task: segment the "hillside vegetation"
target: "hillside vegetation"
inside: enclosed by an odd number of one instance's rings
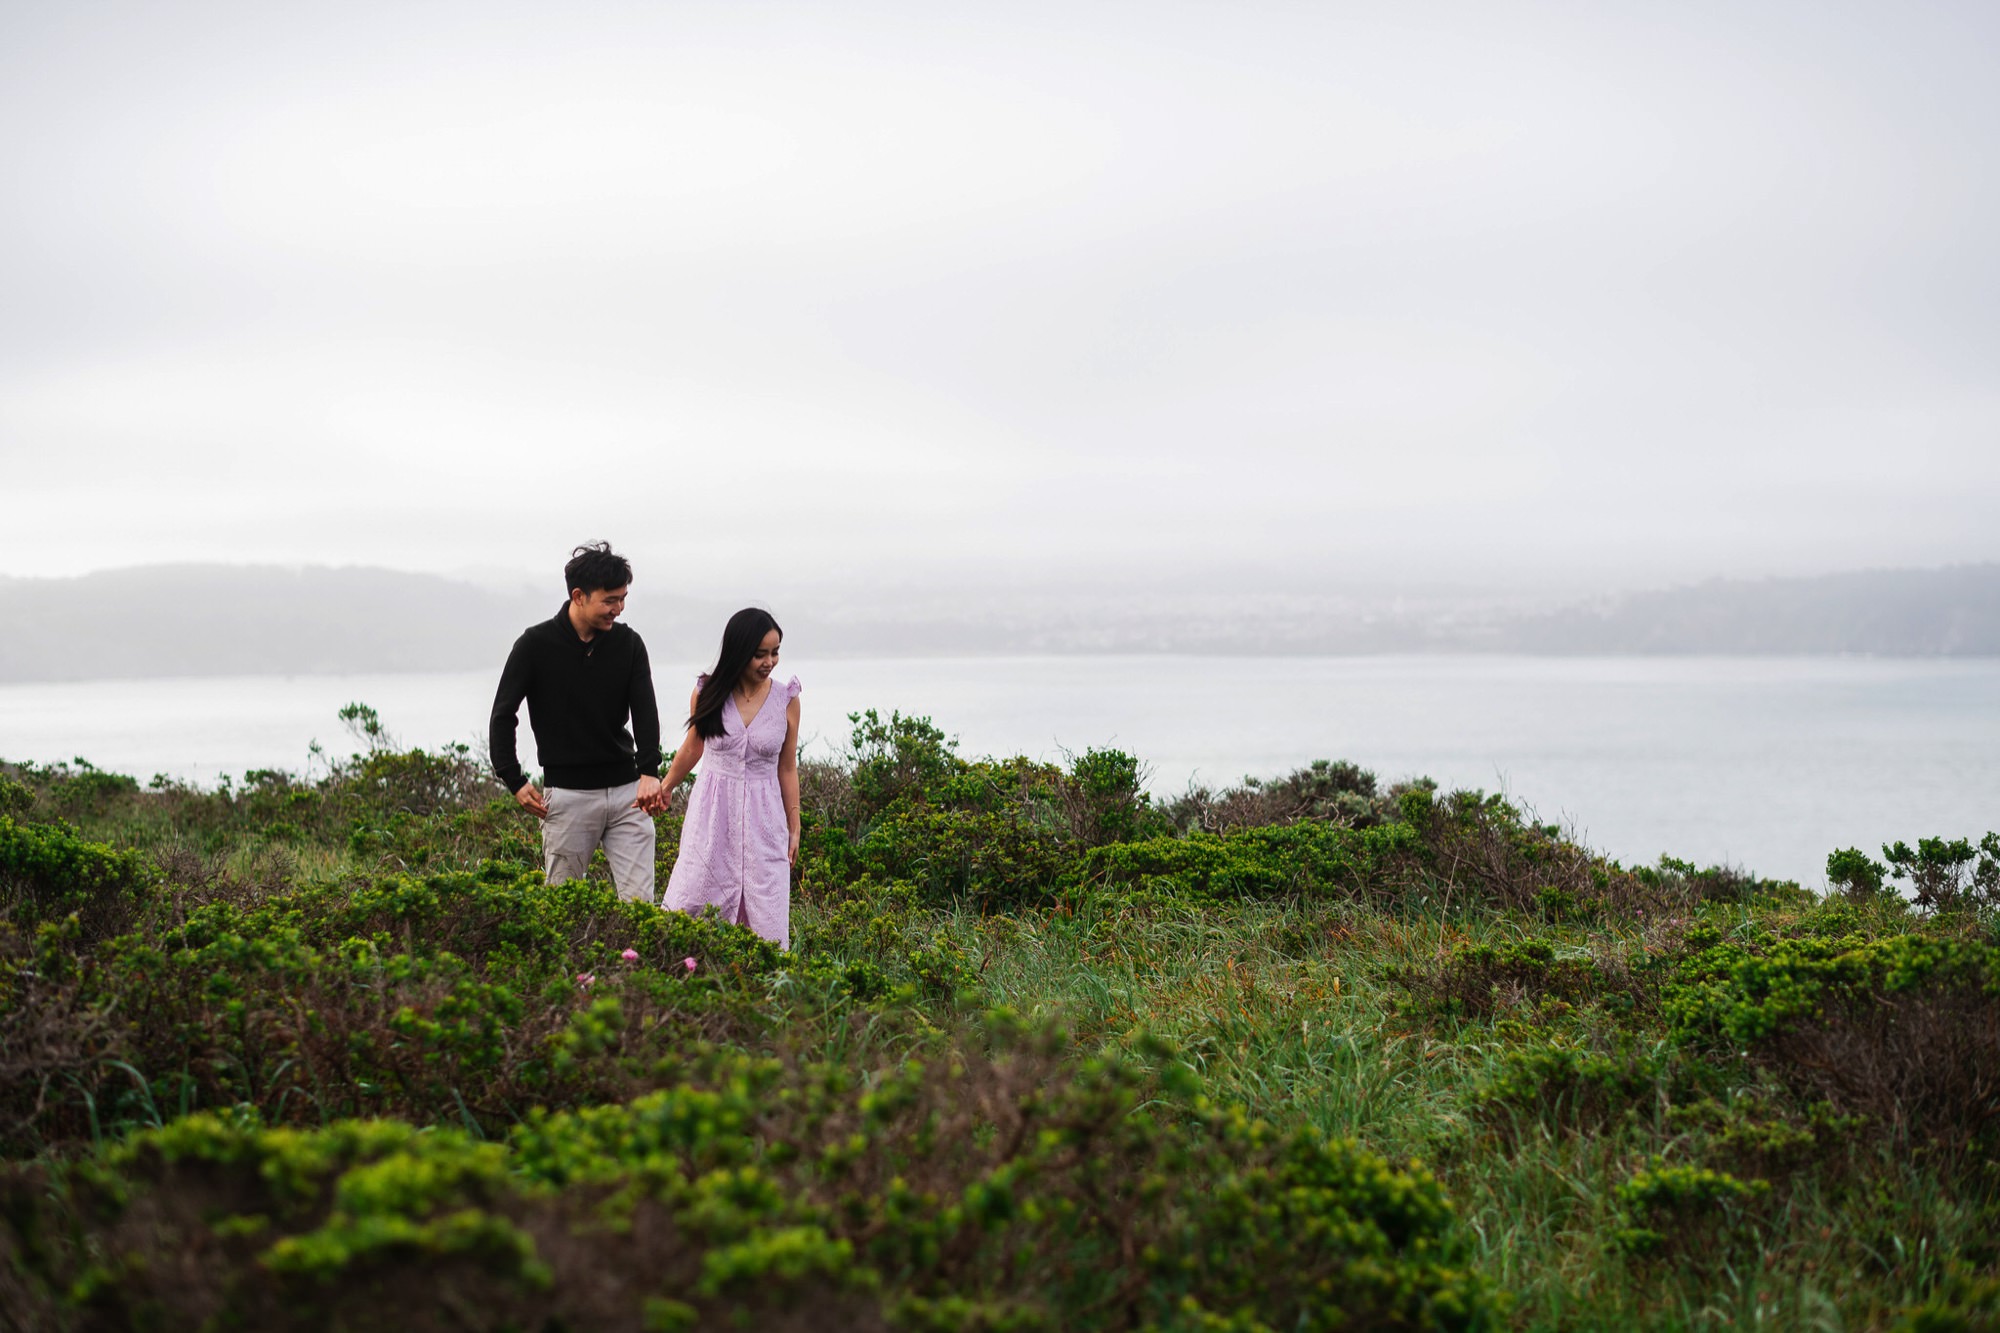
[[[314,781],[263,771],[212,792],[67,766],[4,768],[0,802],[0,1323],[24,1328],[1206,1330],[1771,1328],[1960,1330],[2000,1328],[2000,837],[1834,853],[1829,900],[1726,868],[1615,865],[1491,795],[1379,784],[1345,763],[1156,803],[1131,755],[1093,750],[1064,765],[964,757],[928,720],[865,713],[843,758],[803,765],[806,831],[789,954],[733,927],[617,900],[604,876],[546,887],[533,825],[465,754],[371,749]],[[659,818],[661,883],[676,851],[678,815]]]

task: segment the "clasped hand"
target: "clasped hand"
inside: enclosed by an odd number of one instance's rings
[[[638,780],[637,794],[633,806],[650,814],[658,814],[666,811],[671,803],[672,791],[659,778],[643,774]]]

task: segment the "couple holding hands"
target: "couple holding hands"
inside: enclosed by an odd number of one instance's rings
[[[679,850],[661,906],[694,914],[713,907],[727,920],[788,948],[790,869],[799,852],[800,818],[797,754],[800,682],[775,682],[783,632],[768,612],[752,607],[738,612],[727,622],[715,668],[697,678],[681,742],[664,779],[660,777],[661,726],[646,648],[636,632],[619,622],[632,576],[630,564],[603,542],[577,547],[564,570],[568,599],[553,618],[524,630],[509,653],[490,714],[489,743],[494,772],[521,806],[541,819],[545,873],[550,884],[584,875],[592,853],[602,847],[620,897],[648,902],[655,898],[655,827],[651,816],[667,809],[676,786],[700,763],[703,767],[685,811]],[[524,699],[544,774],[545,791],[528,780],[517,758],[518,711]]]

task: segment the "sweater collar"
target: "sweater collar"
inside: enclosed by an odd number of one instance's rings
[[[599,633],[586,642],[577,632],[569,616],[569,604],[566,600],[558,609],[552,620],[565,641],[586,652],[624,627],[621,623],[614,623],[610,629]]]

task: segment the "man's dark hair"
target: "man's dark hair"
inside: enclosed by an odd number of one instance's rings
[[[564,570],[567,590],[580,590],[587,594],[596,591],[627,587],[632,580],[632,570],[628,560],[614,552],[608,542],[601,541],[577,546]]]

